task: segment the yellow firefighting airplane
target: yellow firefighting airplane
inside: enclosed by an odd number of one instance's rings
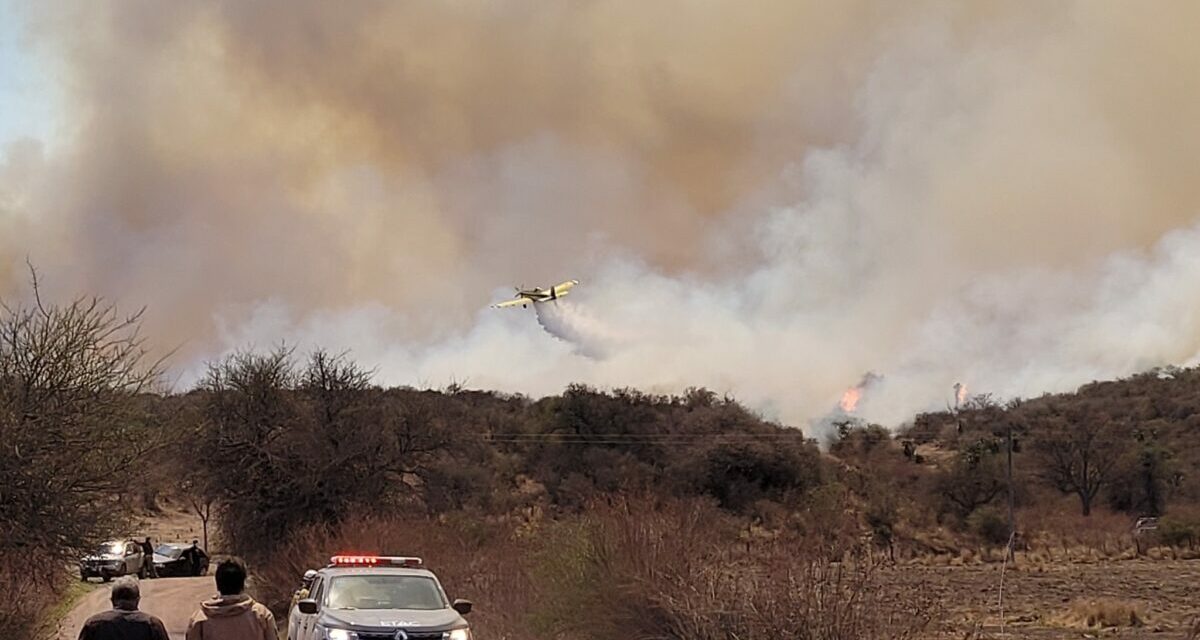
[[[531,304],[538,303],[550,302],[567,295],[572,288],[579,284],[579,280],[570,280],[546,289],[536,287],[532,289],[516,288],[515,299],[494,304],[492,308],[505,308],[519,306],[526,308]]]

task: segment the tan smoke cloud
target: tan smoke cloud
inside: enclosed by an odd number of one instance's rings
[[[57,292],[96,292],[150,308],[150,332],[164,346],[184,345],[177,360],[185,378],[199,360],[246,341],[269,344],[285,339],[349,348],[393,382],[445,383],[450,377],[517,390],[552,392],[571,380],[664,389],[700,383],[743,395],[773,415],[797,421],[825,412],[865,370],[884,373],[878,399],[863,398],[863,414],[890,420],[943,399],[956,379],[984,392],[1030,393],[1192,357],[1200,347],[1193,305],[1169,301],[1194,275],[1180,249],[1200,209],[1200,183],[1189,174],[1200,151],[1200,45],[1187,31],[1200,20],[1200,6],[1182,1],[1146,9],[1122,2],[617,2],[261,2],[169,3],[111,0],[67,8],[27,8],[28,27],[60,80],[68,129],[55,145],[14,145],[0,163],[0,283],[18,292],[27,254]],[[478,312],[499,288],[568,278],[584,280],[572,299],[624,345],[600,361],[540,334],[531,317]]]

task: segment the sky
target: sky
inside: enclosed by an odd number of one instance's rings
[[[894,427],[919,411],[946,407],[956,382],[1006,398],[1069,390],[1083,383],[1200,359],[1200,183],[1194,176],[1200,145],[1200,46],[1188,28],[1200,22],[1200,4],[1184,0],[1142,5],[1106,0],[693,2],[392,2],[97,0],[81,4],[4,4],[0,57],[0,297],[14,301],[30,295],[26,259],[36,264],[48,297],[99,295],[128,309],[146,308],[144,332],[170,358],[169,383],[185,390],[203,375],[206,363],[238,349],[289,346],[347,351],[386,384],[470,386],[542,396],[574,382],[668,393],[699,385],[736,396],[771,419],[820,430],[846,389],[872,373],[857,414]],[[564,302],[537,310],[489,310],[516,285],[548,285],[567,279],[582,281]]]
[[[0,19],[0,145],[5,145],[21,138],[30,138],[49,143],[54,133],[57,106],[54,94],[54,81],[46,64],[41,64],[26,31],[26,25],[15,11],[7,2],[0,2],[0,10],[4,17]]]

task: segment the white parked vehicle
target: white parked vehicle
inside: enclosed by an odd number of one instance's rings
[[[110,541],[101,544],[95,553],[81,558],[79,565],[81,580],[85,581],[92,577],[98,577],[107,582],[113,578],[128,575],[136,575],[140,578],[144,578],[146,573],[143,559],[144,555],[140,544],[132,541]]]
[[[289,612],[288,640],[473,640],[469,625],[463,617],[471,611],[472,604],[465,600],[449,601],[436,575],[424,568],[421,559],[413,557],[342,555],[333,557],[329,566],[318,570],[304,596],[296,601]]]

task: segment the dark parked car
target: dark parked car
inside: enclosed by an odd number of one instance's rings
[[[107,582],[115,577],[135,574],[141,577],[145,577],[142,548],[138,543],[130,541],[110,541],[101,545],[95,554],[84,557],[80,561],[80,578],[85,581],[91,577],[98,577]]]
[[[164,543],[155,548],[154,559],[155,568],[159,577],[176,576],[198,576],[207,574],[209,562],[209,557],[202,549],[194,548],[189,545],[182,544]],[[194,552],[198,561],[194,566],[191,557]]]

